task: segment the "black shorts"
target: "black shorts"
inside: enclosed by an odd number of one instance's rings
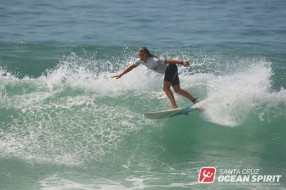
[[[169,64],[166,69],[165,74],[164,81],[167,81],[172,83],[172,86],[179,84],[180,84],[179,78],[178,75],[178,68],[176,64]]]

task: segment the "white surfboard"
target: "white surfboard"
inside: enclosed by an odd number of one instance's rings
[[[180,115],[187,114],[193,111],[197,110],[197,108],[196,108],[192,105],[193,106],[189,106],[181,108],[174,109],[168,110],[159,111],[155,112],[145,112],[143,113],[145,117],[149,118],[150,119],[159,119],[168,118]]]

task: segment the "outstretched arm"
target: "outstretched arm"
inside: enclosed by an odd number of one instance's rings
[[[120,73],[116,75],[112,76],[112,78],[120,79],[118,78],[120,78],[125,74],[129,72],[135,68],[137,66],[131,65],[126,68]]]
[[[165,62],[169,64],[180,64],[186,67],[189,66],[189,61],[175,60],[170,59],[166,59]]]

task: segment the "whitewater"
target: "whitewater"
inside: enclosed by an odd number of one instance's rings
[[[115,1],[110,2],[92,1],[68,1],[64,2],[23,0],[1,2],[0,8],[0,190],[55,190],[78,189],[86,190],[105,189],[148,189],[152,190],[173,189],[286,189],[285,148],[286,98],[286,80],[285,2],[280,0],[270,1],[263,0],[250,2],[245,0],[212,2],[208,1]],[[151,120],[144,117],[142,113],[170,109],[170,104],[162,88],[164,76],[140,66],[118,80],[111,78],[136,60],[138,47],[146,46],[154,54],[167,59],[190,60],[190,67],[179,67],[179,75],[182,88],[192,93],[200,102],[196,105],[205,111],[161,120]],[[240,175],[219,173],[230,170],[243,171],[260,171],[256,174],[249,174],[249,179],[256,178],[255,182],[242,183]],[[189,100],[175,94],[178,106],[193,105]],[[273,182],[267,181],[267,176],[276,176]],[[203,183],[200,179],[214,180],[209,183]],[[234,182],[226,175],[233,175]],[[259,175],[262,180],[257,181]]]

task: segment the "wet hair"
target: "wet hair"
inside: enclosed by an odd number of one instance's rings
[[[142,51],[146,53],[148,57],[157,57],[158,59],[158,56],[151,54],[149,50],[145,47],[142,47],[138,49],[140,50],[138,51]]]

